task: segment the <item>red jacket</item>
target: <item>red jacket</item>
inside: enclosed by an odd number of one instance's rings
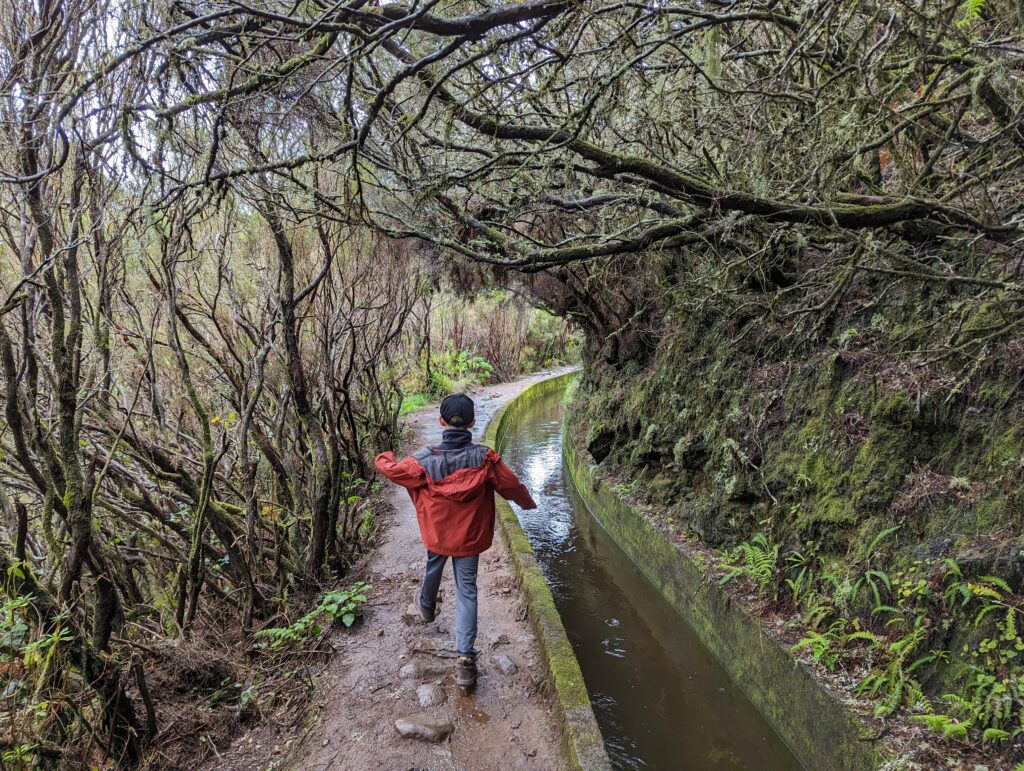
[[[407,489],[415,507],[423,544],[431,551],[438,554],[460,557],[480,554],[492,545],[495,515],[494,492],[526,509],[537,508],[530,494],[496,452],[481,445],[470,445],[455,452],[432,447],[397,461],[391,452],[380,453],[375,460],[376,469],[393,482]]]

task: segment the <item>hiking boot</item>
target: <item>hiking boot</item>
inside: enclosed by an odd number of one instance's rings
[[[429,610],[420,605],[420,592],[417,590],[413,600],[414,607],[416,608],[423,623],[430,623],[435,619],[436,613],[436,608]]]
[[[475,657],[461,655],[457,658],[455,679],[458,686],[465,688],[471,687],[476,684],[477,674],[477,669]]]

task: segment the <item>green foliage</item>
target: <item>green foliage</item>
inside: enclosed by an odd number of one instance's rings
[[[902,708],[915,712],[911,719],[928,727],[945,740],[970,741],[972,736],[985,743],[997,744],[1024,734],[1024,640],[1020,635],[1022,606],[1007,582],[995,575],[967,578],[954,560],[915,560],[891,573],[882,568],[880,545],[897,531],[888,527],[872,539],[858,563],[827,566],[818,556],[813,542],[786,557],[783,569],[789,600],[800,613],[806,632],[792,650],[805,652],[831,672],[849,659],[858,658],[857,648],[869,650],[874,664],[858,684],[857,693],[875,701],[875,716],[887,716]],[[921,672],[950,660],[950,651],[936,646],[954,626],[978,632],[963,646],[953,671],[960,673],[950,684],[957,688],[940,696],[947,709],[937,710],[921,685]]]
[[[903,526],[897,525],[881,530],[870,542],[866,550],[864,558],[865,562],[869,562],[875,554],[879,546],[887,539],[898,531]]]
[[[965,0],[959,7],[959,17],[955,23],[959,27],[970,27],[974,22],[980,18],[985,5],[986,0]]]
[[[359,526],[359,535],[364,541],[370,539],[376,525],[376,518],[372,508],[366,506]]]
[[[263,630],[256,633],[256,637],[261,639],[270,649],[279,649],[302,643],[320,634],[338,620],[347,627],[351,627],[355,622],[359,614],[359,605],[367,601],[367,592],[373,587],[363,582],[358,582],[346,589],[339,589],[326,593],[317,607],[290,625]]]
[[[861,629],[857,621],[852,622],[844,618],[834,620],[823,632],[812,630],[807,631],[804,637],[790,649],[795,652],[805,649],[809,650],[813,659],[830,671],[834,671],[838,664],[851,648],[858,645],[872,651],[882,643],[882,638],[872,632]]]
[[[987,630],[987,635],[964,645],[961,652],[965,665],[960,680],[963,689],[956,693],[947,693],[943,697],[955,714],[969,724],[982,729],[982,741],[998,742],[1024,733],[1024,641],[1019,632],[1019,616],[1023,611],[1007,582],[995,576],[984,576],[968,581],[954,562],[946,560],[946,576],[949,582],[944,597],[961,610],[973,610],[973,628]]]
[[[42,727],[53,719],[52,684],[58,672],[68,665],[67,644],[73,637],[66,614],[54,618],[48,628],[40,626],[32,608],[32,598],[25,596],[13,597],[5,594],[0,609],[0,648],[4,653],[5,666],[0,671],[0,692],[4,709],[4,722],[8,737],[3,750],[1,767],[28,768],[32,760],[38,760],[35,754],[38,744],[33,740],[41,735]],[[8,571],[11,576],[25,576],[29,567],[23,563],[13,562]],[[19,736],[26,740],[15,740]]]
[[[944,714],[925,714],[910,717],[912,721],[925,724],[929,729],[941,735],[943,739],[956,738],[966,738],[971,724],[963,722]]]
[[[524,343],[520,355],[519,365],[522,372],[529,372],[553,367],[578,361],[580,353],[580,340],[577,334],[568,334],[564,320],[545,310],[531,307],[528,311],[528,319]]]
[[[464,391],[490,382],[493,372],[493,366],[483,358],[464,350],[446,349],[431,355],[429,390],[434,397],[441,397],[454,392]]]
[[[784,584],[789,588],[794,606],[807,610],[807,603],[816,599],[817,595],[815,588],[815,569],[817,565],[817,556],[814,550],[814,542],[809,540],[806,544],[807,552],[797,551],[787,556],[785,560],[786,572],[795,573],[795,577],[787,577]]]
[[[529,306],[518,296],[508,291],[491,289],[467,298],[442,291],[432,294],[427,322],[429,338],[418,335],[409,343],[408,373],[403,378],[402,387],[409,395],[402,405],[403,413],[449,393],[468,390],[495,380],[509,381],[525,373],[578,361],[580,354],[580,335],[569,328],[565,320],[547,311]]]
[[[858,694],[869,696],[878,700],[874,712],[876,717],[886,716],[894,712],[905,703],[912,705],[926,700],[914,672],[923,666],[934,661],[939,654],[929,652],[919,656],[928,638],[927,628],[923,625],[924,615],[914,619],[912,628],[906,633],[887,640],[883,649],[889,663],[874,670],[863,679],[856,689]]]
[[[430,401],[430,394],[423,392],[408,394],[404,396],[400,407],[400,414],[405,415],[426,406]]]
[[[724,552],[718,564],[727,570],[720,580],[720,585],[724,585],[741,576],[751,581],[756,585],[759,595],[767,596],[775,587],[779,557],[779,544],[769,544],[767,537],[760,532],[748,542],[742,542],[733,550]]]
[[[17,764],[21,766],[28,767],[29,763],[34,759],[34,751],[38,745],[31,743],[21,743],[10,747],[4,750],[2,756],[0,756],[5,764]]]

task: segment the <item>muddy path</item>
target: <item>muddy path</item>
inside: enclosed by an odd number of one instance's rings
[[[373,586],[363,621],[353,630],[338,632],[331,642],[335,653],[319,674],[308,717],[289,726],[263,726],[239,738],[208,767],[236,771],[244,769],[304,769],[330,771],[373,769],[558,769],[563,767],[555,712],[545,688],[546,672],[533,629],[528,621],[516,577],[499,536],[481,559],[479,577],[479,683],[469,696],[454,684],[454,588],[450,564],[446,566],[437,620],[423,625],[414,618],[411,602],[420,580],[425,558],[413,507],[404,489],[392,489],[393,516],[382,527],[379,546],[369,561],[367,579]],[[522,388],[550,373],[474,391],[477,415],[476,440],[497,409]],[[409,415],[409,438],[403,450],[410,451],[440,439],[435,406]],[[423,729],[452,727],[449,737],[437,742],[399,736],[395,721],[417,715]]]

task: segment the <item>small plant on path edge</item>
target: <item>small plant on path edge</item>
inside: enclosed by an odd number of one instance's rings
[[[352,627],[359,615],[359,606],[367,601],[367,592],[373,587],[365,582],[357,582],[345,589],[337,589],[326,593],[316,608],[288,626],[271,628],[259,631],[255,636],[261,639],[263,645],[272,649],[280,649],[294,644],[298,644],[319,635],[338,620],[347,627]]]

